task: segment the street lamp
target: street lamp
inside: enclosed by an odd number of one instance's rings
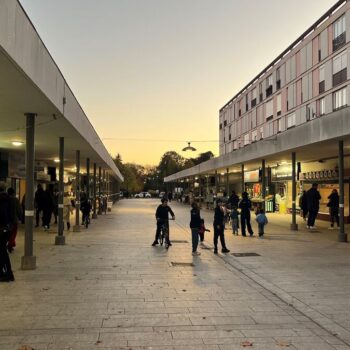
[[[181,150],[184,151],[189,151],[187,150],[192,151],[196,151],[196,148],[195,148],[190,145],[191,143],[192,142],[188,142],[188,146],[187,146]]]

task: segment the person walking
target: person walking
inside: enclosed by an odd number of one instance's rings
[[[265,214],[265,212],[263,208],[262,207],[259,211],[258,215],[256,216],[256,220],[258,224],[259,234],[259,238],[263,238],[264,232],[264,226],[268,224],[268,220]]]
[[[35,199],[34,197],[35,202],[36,216],[36,223],[35,227],[39,227],[40,213],[42,213],[44,208],[44,198],[45,196],[43,188],[41,184],[37,184],[37,189],[35,193]],[[44,223],[41,224],[44,226]]]
[[[5,190],[6,188],[4,183],[0,183],[0,282],[7,282],[14,281],[14,277],[12,269],[10,260],[7,249],[7,244],[9,240],[11,230],[14,222],[13,211],[11,208],[11,200],[8,194]]]
[[[54,220],[54,224],[57,224],[58,212],[59,193],[57,189],[55,187],[53,194],[53,210]]]
[[[307,228],[310,229],[315,229],[315,221],[317,217],[319,209],[319,202],[321,198],[320,194],[318,190],[318,185],[317,183],[313,183],[311,188],[308,190],[306,194],[307,198],[307,202],[309,217],[308,215]]]
[[[47,188],[44,192],[43,197],[43,221],[44,229],[47,230],[50,228],[50,224],[53,211],[54,205],[53,197],[51,192],[50,189]]]
[[[232,227],[232,232],[234,235],[238,235],[239,223],[239,213],[237,209],[237,206],[234,206],[231,211],[230,214],[231,223]]]
[[[220,236],[220,240],[222,248],[222,253],[228,253],[231,251],[227,249],[225,242],[224,231],[224,212],[221,199],[216,200],[216,205],[214,213],[214,220],[213,224],[214,230],[214,254],[218,254],[218,239]]]
[[[303,220],[306,221],[306,219],[308,212],[307,197],[305,189],[299,199],[299,206],[301,209]]]
[[[246,226],[250,236],[253,236],[254,233],[252,229],[250,221],[251,219],[250,211],[251,209],[251,202],[249,198],[248,197],[248,193],[243,191],[242,195],[242,199],[239,204],[239,208],[241,209],[241,230],[242,236],[246,237]]]
[[[200,210],[198,205],[197,202],[192,202],[191,206],[192,208],[190,212],[191,217],[190,224],[191,231],[192,235],[192,254],[193,256],[197,256],[201,254],[201,253],[197,251],[198,244],[199,232],[201,225],[201,223]]]
[[[235,207],[237,208],[239,203],[239,198],[237,194],[236,194],[234,190],[233,190],[229,198],[229,201],[231,209]]]
[[[333,189],[331,193],[328,197],[329,202],[328,202],[327,206],[329,207],[330,219],[331,224],[330,229],[333,229],[335,220],[337,224],[338,229],[339,227],[339,198],[338,191],[335,189]]]
[[[70,229],[70,217],[73,212],[73,209],[72,200],[68,192],[64,194],[63,205],[63,219],[66,224],[68,232]]]
[[[7,192],[10,198],[13,221],[12,227],[11,227],[9,240],[7,246],[8,252],[11,253],[16,245],[16,239],[19,221],[22,219],[23,214],[20,203],[18,199],[15,195],[15,192],[13,188],[8,188]]]

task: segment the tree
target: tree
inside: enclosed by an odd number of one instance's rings
[[[197,165],[210,159],[214,157],[214,155],[211,151],[207,151],[207,152],[202,153],[197,157],[192,159],[194,165]]]

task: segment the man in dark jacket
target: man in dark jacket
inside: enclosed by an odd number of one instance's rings
[[[318,186],[318,184],[317,183],[313,183],[312,187],[308,190],[306,194],[308,207],[308,212],[309,214],[307,224],[307,228],[309,229],[313,229],[315,228],[314,224],[319,210],[319,202],[321,198],[319,191],[317,190]]]
[[[248,197],[248,193],[243,191],[242,195],[242,199],[239,204],[239,208],[241,209],[241,228],[242,236],[246,236],[246,226],[250,236],[253,236],[253,232],[250,221],[251,219],[250,211],[251,209],[251,202],[249,198]]]
[[[214,214],[214,220],[213,224],[214,232],[214,254],[218,254],[218,239],[220,236],[220,240],[222,248],[222,253],[227,253],[231,251],[227,249],[225,242],[224,231],[224,211],[222,207],[222,202],[221,200],[217,200],[215,209]]]
[[[159,205],[156,211],[155,218],[156,216],[157,223],[157,227],[154,241],[151,246],[155,246],[160,243],[158,242],[163,224],[167,225],[168,233],[168,239],[169,237],[168,245],[171,245],[170,239],[169,224],[169,212],[172,217],[173,221],[175,219],[175,215],[171,208],[168,205],[168,201],[166,198],[162,198],[161,201],[162,204]]]
[[[337,189],[333,189],[331,193],[328,197],[329,201],[327,205],[329,208],[331,224],[330,228],[331,230],[334,226],[334,222],[336,221],[338,228],[339,226],[339,195]]]
[[[13,213],[11,204],[11,200],[9,196],[5,191],[5,183],[0,183],[0,282],[7,282],[14,281],[14,276],[12,270],[11,264],[7,250],[7,244],[9,239],[12,226],[14,222]]]
[[[22,219],[23,214],[20,203],[17,197],[16,196],[15,191],[14,189],[10,187],[7,191],[11,201],[11,207],[13,219],[13,223],[10,234],[9,240],[7,246],[8,252],[10,252],[11,253],[16,245],[16,239],[19,221]]]
[[[232,192],[229,198],[229,204],[230,202],[231,209],[235,207],[237,208],[239,203],[239,198],[237,194],[236,195],[235,191],[232,191]]]

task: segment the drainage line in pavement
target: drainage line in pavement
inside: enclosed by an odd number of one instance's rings
[[[279,299],[282,302],[288,306],[292,308],[301,314],[319,327],[327,332],[332,336],[344,343],[344,345],[350,346],[350,343],[338,336],[338,334],[334,333],[330,330],[326,328],[322,325],[300,310],[292,304],[285,300],[277,293],[270,290],[265,286],[246,273],[244,272],[243,268],[240,268],[234,265],[233,262],[228,261],[228,259],[222,256],[218,255],[218,257],[237,271],[256,284],[263,288],[263,289]],[[349,332],[348,331],[336,323],[337,322],[331,321],[339,327],[343,328],[345,332]],[[297,300],[301,303],[305,305],[303,302],[296,298],[292,296],[292,300],[293,298]],[[328,318],[320,313],[316,310],[312,309],[324,317]],[[310,308],[310,307],[306,305],[306,306]],[[270,282],[265,281],[268,283]]]
[[[229,261],[229,259],[223,256],[217,255],[218,259],[219,258],[231,267],[243,275],[255,284],[261,287],[266,291],[276,297],[282,302],[288,306],[295,310],[325,331],[340,341],[345,345],[350,346],[350,343],[340,337],[335,333],[314,320],[309,316],[299,309],[294,305],[283,299],[284,298],[277,293],[279,292],[274,292],[270,290],[265,286],[261,283],[257,281],[246,273],[243,268],[238,268],[240,267],[235,266],[233,262]],[[185,232],[189,232],[183,225],[175,221],[176,225]],[[337,324],[336,322],[332,321],[336,326],[343,328],[345,332],[349,332],[347,330]],[[295,299],[299,302],[305,305],[302,301],[292,296],[292,300]],[[328,318],[317,311],[317,310],[312,309],[324,317],[328,319]],[[206,247],[211,248],[208,244],[205,244]],[[310,308],[307,304],[306,306]],[[268,283],[270,282],[265,281]]]

